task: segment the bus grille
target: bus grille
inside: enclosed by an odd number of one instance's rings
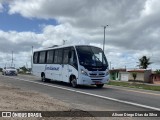
[[[93,78],[105,77],[105,74],[103,73],[90,73],[90,77]]]

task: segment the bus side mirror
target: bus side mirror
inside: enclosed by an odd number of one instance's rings
[[[71,58],[71,51],[69,51],[68,56],[68,58]]]

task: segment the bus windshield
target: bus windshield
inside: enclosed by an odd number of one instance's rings
[[[96,47],[90,46],[77,46],[76,48],[79,60],[80,65],[85,66],[93,66],[97,67],[104,66],[108,66],[108,63],[106,58],[102,50],[102,49]]]

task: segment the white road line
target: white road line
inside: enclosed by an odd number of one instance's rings
[[[154,110],[159,111],[160,111],[160,108],[153,107],[141,104],[130,102],[126,101],[113,98],[99,95],[85,92],[71,89],[58,86],[46,84],[47,83],[41,83],[33,81],[27,80],[21,78],[17,78],[6,76],[6,77],[18,80],[29,82],[37,84],[46,86],[51,87],[52,87],[65,90],[74,92],[83,94],[96,97],[105,99],[121,103],[123,103],[131,105],[140,107]]]

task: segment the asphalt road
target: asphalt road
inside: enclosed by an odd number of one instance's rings
[[[69,103],[73,108],[78,109],[89,111],[141,111],[152,111],[159,110],[160,112],[160,92],[142,90],[125,88],[121,87],[108,86],[108,85],[104,86],[104,88],[100,89],[94,86],[81,86],[78,88],[73,88],[68,84],[60,82],[55,82],[45,83],[41,82],[40,78],[33,76],[26,75],[10,76],[4,76],[0,75],[0,83],[4,83],[7,84],[26,90],[31,90],[47,94],[52,97],[59,100]]]

